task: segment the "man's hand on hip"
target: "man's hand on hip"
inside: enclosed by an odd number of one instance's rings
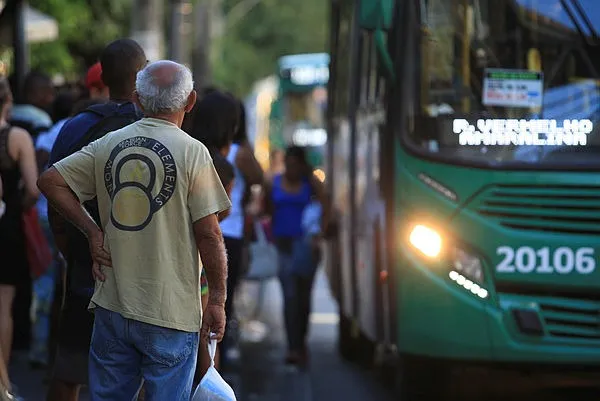
[[[203,340],[208,341],[214,338],[218,343],[223,339],[226,323],[226,317],[224,305],[208,304],[204,312],[200,334]],[[215,335],[210,336],[211,332]]]

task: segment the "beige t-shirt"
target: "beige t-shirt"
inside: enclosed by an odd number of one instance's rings
[[[191,332],[198,332],[201,319],[200,284],[201,265],[193,233],[193,222],[206,216],[228,209],[231,205],[205,146],[171,123],[162,120],[146,118],[124,128],[108,134],[54,165],[82,203],[97,196],[102,227],[105,234],[105,246],[111,255],[113,267],[102,267],[107,280],[96,284],[90,307],[100,306],[129,318],[151,324]]]

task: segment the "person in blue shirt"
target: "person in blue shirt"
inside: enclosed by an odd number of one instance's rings
[[[77,401],[81,385],[88,384],[88,356],[94,318],[87,308],[94,290],[94,280],[92,276],[92,263],[87,240],[79,230],[67,222],[53,209],[49,207],[48,214],[56,245],[67,261],[67,278],[65,283],[66,289],[57,337],[57,345],[47,401]],[[102,70],[102,79],[109,89],[110,99],[107,104],[117,116],[130,116],[138,120],[142,116],[132,102],[137,74],[147,63],[145,53],[138,43],[130,39],[120,39],[108,45],[103,51],[100,59]],[[90,131],[105,120],[103,115],[88,110],[80,113],[65,123],[57,137],[51,152],[48,164],[52,165],[80,149],[85,143]],[[94,205],[86,203],[85,207],[94,209]]]
[[[285,156],[285,172],[275,176],[266,193],[267,212],[272,218],[272,230],[279,256],[279,275],[284,297],[284,316],[288,349],[286,363],[303,369],[308,361],[307,337],[308,331],[308,321],[310,313],[312,288],[318,262],[316,248],[318,243],[312,240],[320,237],[321,233],[327,230],[329,214],[328,207],[329,203],[322,183],[314,175],[306,157],[305,148],[293,146],[287,149]],[[321,207],[316,207],[315,202],[319,203]],[[312,248],[307,253],[307,247]]]

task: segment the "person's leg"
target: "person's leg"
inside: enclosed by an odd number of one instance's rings
[[[11,386],[10,379],[9,379],[7,367],[3,361],[3,353],[1,347],[0,348],[0,389],[3,389],[2,388],[7,391],[11,391]]]
[[[303,362],[306,363],[308,356],[308,349],[307,344],[310,321],[310,317],[312,301],[312,291],[314,280],[314,275],[309,275],[311,276],[298,278],[298,326],[298,333],[301,344]]]
[[[233,301],[235,292],[240,279],[240,275],[242,262],[244,242],[243,239],[237,239],[228,237],[224,237],[225,244],[227,252],[228,260],[227,294],[226,309],[228,318],[233,316],[234,301]]]
[[[185,332],[130,320],[130,332],[135,346],[141,353],[141,371],[144,379],[145,401],[184,400],[190,400],[193,382],[196,365],[199,336],[197,332]]]
[[[81,387],[88,384],[88,370],[89,346],[83,347],[78,344],[69,345],[59,344],[56,350],[50,378],[47,396],[47,401],[78,401]],[[87,325],[87,322],[81,322],[82,325]],[[64,337],[61,341],[65,341]]]
[[[61,382],[54,380],[50,383],[47,395],[47,401],[78,401],[81,385],[73,383]]]
[[[237,239],[226,237],[224,237],[228,258],[227,294],[225,310],[228,323],[235,319],[234,302],[236,289],[240,279],[240,272],[243,248],[244,243],[242,239]],[[224,338],[220,344],[221,355],[223,355],[223,364],[226,364],[228,353],[233,345],[232,331],[227,329],[232,327],[231,323],[226,325]]]
[[[292,271],[292,255],[279,251],[279,279],[281,284],[283,297],[283,313],[288,349],[288,354],[285,360],[289,363],[295,363],[299,356],[298,336],[296,335],[297,329],[297,285],[295,277]]]
[[[81,387],[88,384],[88,368],[90,344],[94,322],[94,315],[87,311],[88,298],[79,297],[71,293],[65,294],[57,293],[64,296],[64,302],[60,310],[56,330],[55,346],[52,351],[52,366],[47,397],[47,401],[77,401]]]
[[[34,283],[34,294],[36,302],[35,321],[33,327],[33,339],[29,357],[31,363],[34,367],[41,366],[47,366],[49,354],[48,349],[49,339],[50,321],[52,310],[52,302],[54,295],[54,272],[55,268],[54,263],[44,275],[38,278]]]
[[[64,302],[65,297],[64,290],[64,284],[66,267],[62,260],[57,266],[57,271],[54,272],[55,278],[54,296],[52,302],[48,343],[48,366],[54,366],[55,355],[58,348],[58,341],[60,328],[61,312]]]
[[[33,333],[32,344],[30,354],[30,361],[33,366],[47,366],[49,359],[49,342],[53,302],[54,296],[56,271],[59,267],[60,262],[53,238],[47,218],[40,216],[40,224],[53,255],[53,259],[51,264],[43,275],[35,280],[33,284],[34,288],[34,296],[36,301],[35,320],[33,327]]]
[[[16,290],[13,303],[12,318],[13,324],[12,349],[20,351],[29,351],[31,346],[32,328],[31,311],[33,288],[32,281],[26,266],[15,287]]]
[[[0,284],[0,347],[3,351],[3,360],[5,365],[8,366],[10,360],[10,356],[12,348],[13,330],[13,319],[12,314],[14,297],[15,299],[16,290],[15,286]]]
[[[95,318],[89,357],[89,387],[91,401],[131,401],[138,393],[142,385],[141,367],[142,357],[131,337],[129,330],[136,322],[123,318],[120,314],[98,307],[94,311]]]

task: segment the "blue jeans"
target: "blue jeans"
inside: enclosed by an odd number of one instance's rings
[[[279,277],[282,288],[284,303],[284,319],[287,338],[288,351],[302,352],[306,347],[311,309],[312,288],[316,269],[312,268],[308,268],[304,271],[298,272],[294,265],[295,263],[294,257],[290,254],[279,250]]]
[[[185,332],[161,327],[125,318],[120,314],[98,307],[95,311],[95,319],[90,349],[89,370],[89,387],[92,401],[136,401],[139,390],[144,382],[146,401],[187,401],[191,398],[192,384],[195,370],[199,337],[198,333]]]

